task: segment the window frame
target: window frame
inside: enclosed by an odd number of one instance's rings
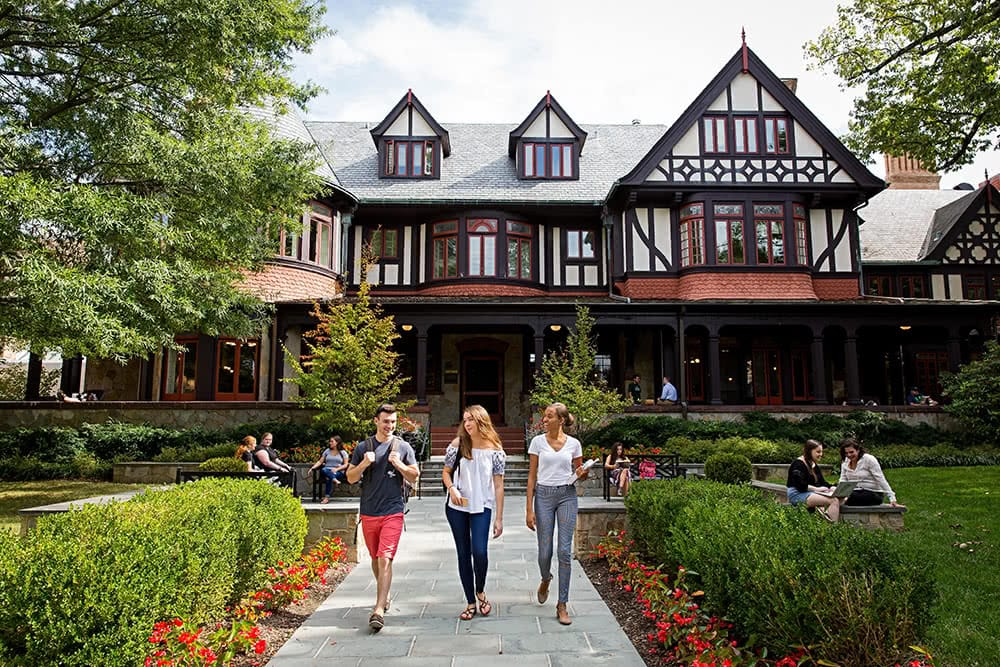
[[[797,265],[804,266],[810,266],[809,234],[808,219],[808,213],[804,205],[792,202],[792,216],[796,255],[795,260]]]
[[[753,221],[755,253],[755,264],[759,266],[788,266],[788,259],[785,224],[785,204],[773,202],[756,202],[752,203],[753,209]],[[762,262],[760,258],[760,238],[758,232],[758,226],[762,223],[767,223],[767,262]],[[780,261],[774,261],[775,249],[775,227],[776,223],[781,234],[781,245],[782,255]],[[778,206],[782,209],[780,214],[757,214],[756,206]]]
[[[701,118],[701,128],[703,153],[710,154],[725,154],[729,152],[728,147],[728,127],[727,116],[716,114],[707,114]],[[720,149],[718,143],[719,137],[718,128],[720,123],[722,127],[722,145]],[[711,136],[709,132],[709,124],[712,127]],[[709,142],[711,137],[711,145]]]
[[[308,227],[309,233],[309,258],[305,261],[333,270],[336,259],[335,247],[336,241],[332,210],[325,206],[313,203],[308,212],[309,223]],[[326,240],[325,244],[320,242]],[[325,249],[321,246],[325,245]]]
[[[712,216],[715,232],[715,244],[714,253],[716,265],[725,266],[741,266],[747,264],[746,245],[746,232],[745,219],[746,205],[742,202],[716,202],[712,201]],[[742,261],[733,261],[733,245],[732,240],[734,223],[738,224],[741,232]],[[726,245],[730,257],[724,261],[720,259],[719,227],[723,223],[726,234]],[[736,206],[740,207],[740,213],[718,213],[715,207],[719,206]]]
[[[379,262],[397,263],[399,261],[401,254],[399,229],[395,227],[383,227],[379,227],[370,231],[368,241],[371,246],[372,251],[377,257]],[[386,238],[390,233],[394,238],[393,244],[394,250],[392,254],[388,254],[386,250]]]
[[[458,252],[459,240],[459,219],[450,220],[442,220],[431,223],[431,280],[452,280],[460,277],[458,268],[459,264]],[[455,260],[453,264],[454,268],[454,275],[448,275],[449,264],[448,259],[448,239],[454,239]],[[440,276],[437,272],[438,266],[438,257],[437,248],[440,243],[444,249],[442,271]],[[448,224],[453,223],[455,227],[454,231],[446,231],[438,232],[436,228],[440,225]]]
[[[183,401],[196,400],[198,384],[198,366],[199,338],[195,336],[181,336],[175,338],[174,342],[179,345],[194,344],[193,357],[193,363],[194,373],[192,379],[194,384],[190,391],[184,391],[182,383],[185,377],[183,371],[188,354],[188,350],[167,350],[162,359],[161,380],[161,401]],[[182,372],[175,373],[174,391],[167,392],[168,365],[170,357],[167,355],[173,355],[175,362],[175,368]]]
[[[261,348],[260,339],[241,339],[225,337],[220,337],[216,342],[216,354],[213,372],[214,378],[214,396],[216,401],[256,401],[260,383],[260,354]],[[231,371],[233,375],[233,392],[220,392],[220,376],[223,346],[231,343],[235,346],[234,365]],[[251,392],[240,392],[239,387],[239,371],[242,359],[242,351],[244,347],[253,348],[254,360],[253,388]]]
[[[760,118],[756,115],[734,115],[733,118],[733,153],[739,155],[757,155],[761,154],[760,147],[758,127]],[[739,150],[739,138],[742,137],[744,146],[743,150]],[[753,148],[751,149],[748,141],[752,138],[753,144]],[[748,130],[748,125],[752,125],[752,131]]]
[[[894,282],[891,275],[874,273],[876,274],[870,274],[865,277],[865,287],[867,295],[871,296],[890,297],[895,296],[895,291]],[[886,287],[886,293],[880,293],[877,289],[882,287]]]
[[[385,178],[412,179],[433,179],[438,177],[437,170],[437,164],[438,138],[429,138],[404,137],[396,139],[383,139],[384,146],[380,177]],[[401,156],[405,156],[406,164],[403,165],[405,173],[401,173],[400,166]],[[414,158],[419,155],[420,173],[414,173],[417,162]]]
[[[702,266],[706,264],[705,249],[705,202],[690,202],[681,207],[682,213],[685,208],[696,205],[702,206],[699,214],[691,213],[687,215],[682,215],[679,224],[679,241],[678,245],[679,259],[679,267],[686,268],[697,266]],[[700,254],[700,261],[695,261],[695,250]]]
[[[928,298],[928,294],[926,276],[918,274],[903,274],[898,277],[898,295],[903,298],[925,299]],[[916,290],[913,288],[919,284],[919,295],[915,294]]]
[[[466,276],[474,278],[497,278],[497,244],[499,233],[499,220],[491,218],[466,218],[466,241],[467,255],[465,259],[466,270]],[[492,239],[493,243],[492,262],[492,273],[486,273],[487,259],[489,254],[487,250],[487,239]],[[473,273],[472,262],[474,254],[472,244],[478,240],[479,273]]]
[[[974,274],[963,274],[962,279],[962,286],[963,300],[988,300],[986,275],[982,273],[976,273]],[[977,292],[980,296],[974,296]]]
[[[597,261],[598,246],[597,248],[598,233],[594,230],[582,228],[568,228],[564,230],[564,260],[571,262],[584,262],[588,263]],[[591,234],[594,241],[590,244],[591,254],[587,255],[583,253],[584,244],[583,240],[587,234]],[[576,237],[578,252],[572,255],[571,248],[571,237]]]
[[[767,155],[787,155],[792,153],[791,126],[792,121],[790,117],[786,115],[772,115],[763,117],[763,142],[760,153]],[[783,150],[779,144],[778,122],[783,122],[785,127],[785,145]],[[774,132],[775,150],[769,150],[768,145],[768,134],[772,127]]]
[[[506,249],[506,275],[507,279],[531,281],[534,275],[534,253],[533,240],[536,227],[522,220],[505,219],[504,237]],[[510,256],[512,241],[517,249],[517,276],[510,276]],[[526,278],[524,274],[522,260],[524,256],[524,244],[527,244],[528,268]],[[528,232],[517,232],[511,230],[511,226],[515,224],[528,226]]]
[[[534,180],[573,180],[577,178],[577,171],[575,142],[562,140],[556,141],[537,139],[529,139],[521,142],[520,149],[521,160],[518,169],[520,178]],[[554,156],[558,151],[559,157],[559,174],[555,173],[555,161]],[[538,161],[540,151],[543,163],[540,172]],[[529,173],[529,162],[531,169]]]

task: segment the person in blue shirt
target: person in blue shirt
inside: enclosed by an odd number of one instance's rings
[[[678,396],[676,388],[671,382],[669,376],[663,376],[663,383],[661,393],[659,399],[660,403],[677,404]]]

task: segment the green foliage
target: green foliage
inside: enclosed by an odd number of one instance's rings
[[[10,363],[0,359],[0,401],[17,401],[24,400],[27,380],[27,366],[23,364]],[[40,384],[40,395],[54,395],[59,387],[61,374],[60,369],[43,369]]]
[[[216,458],[232,458],[237,447],[236,443],[221,443],[212,445],[188,447],[167,447],[153,457],[153,461],[160,462],[172,462],[176,461],[193,462],[202,462]]]
[[[247,465],[244,460],[231,457],[219,457],[207,459],[199,464],[198,470],[208,472],[247,472]]]
[[[384,316],[380,306],[371,300],[367,274],[372,262],[371,247],[364,251],[361,264],[361,279],[356,298],[317,304],[312,314],[318,323],[315,329],[304,334],[304,342],[308,351],[300,362],[289,352],[286,357],[296,373],[287,380],[300,388],[300,403],[318,410],[316,422],[339,430],[344,437],[361,437],[368,432],[376,409],[381,403],[392,402],[403,412],[409,404],[396,401],[405,378],[399,374],[399,354],[392,347],[398,336],[393,316]]]
[[[576,308],[576,324],[569,333],[565,349],[547,354],[535,374],[533,390],[530,397],[533,404],[543,407],[555,402],[564,403],[575,418],[578,431],[581,435],[587,434],[603,422],[609,414],[621,412],[628,403],[626,398],[608,387],[602,376],[595,374],[596,344],[591,335],[595,321],[590,315],[588,307],[578,304]]]
[[[705,458],[705,477],[709,480],[730,484],[744,484],[751,481],[753,472],[751,462],[747,457],[737,453],[729,452],[721,452]]]
[[[946,172],[971,162],[977,153],[994,148],[1000,128],[1000,109],[995,102],[1000,81],[996,64],[1000,58],[1000,12],[993,0],[933,0],[926,2],[904,2],[900,0],[855,0],[838,7],[838,23],[824,30],[818,39],[805,46],[814,67],[828,67],[842,79],[842,87],[862,89],[864,93],[855,101],[846,144],[865,160],[880,152],[917,158],[930,168]]]
[[[150,628],[163,618],[182,617],[198,624],[220,618],[225,608],[266,582],[266,567],[299,556],[306,531],[306,519],[300,503],[285,490],[255,480],[211,479],[142,494],[126,503],[87,506],[81,510],[39,520],[38,528],[23,539],[7,533],[0,534],[0,661],[14,665],[130,667],[143,662]]]
[[[957,374],[945,374],[941,380],[944,393],[951,401],[944,409],[952,414],[972,433],[994,444],[1000,444],[1000,345],[994,341],[989,341],[981,359],[972,362],[962,367]]]
[[[320,23],[322,4],[299,0],[178,0],[154,5],[95,0],[88,2],[31,2],[0,14],[0,70],[5,71],[5,103],[0,106],[0,247],[0,335],[30,342],[32,349],[117,358],[142,354],[173,344],[174,333],[186,331],[243,336],[257,335],[268,308],[238,286],[246,271],[258,270],[275,251],[280,230],[301,214],[304,203],[322,187],[313,171],[317,157],[309,144],[275,138],[265,122],[242,110],[289,99],[303,104],[314,91],[289,80],[293,54],[309,48],[324,31]]]

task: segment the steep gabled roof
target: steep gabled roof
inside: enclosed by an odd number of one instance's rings
[[[985,188],[970,192],[956,200],[939,208],[935,212],[930,226],[927,231],[920,253],[920,259],[927,259],[942,243],[959,221],[969,212],[975,213],[979,207],[978,201],[985,199]]]
[[[407,107],[411,107],[419,113],[441,140],[443,157],[449,157],[451,150],[450,137],[448,131],[437,122],[412,91],[408,90],[381,122],[371,131],[371,135],[377,146],[378,142],[398,117]]]
[[[542,98],[518,127],[511,131],[508,144],[508,152],[510,157],[515,157],[517,140],[522,137],[535,120],[544,110],[549,109],[556,115],[579,142],[581,154],[587,134],[565,111],[548,90]]]
[[[753,76],[761,85],[841,166],[860,188],[872,195],[886,187],[884,182],[872,174],[788,88],[763,62],[754,52],[744,45],[725,65],[642,160],[620,181],[620,185],[639,185],[685,134],[708,110],[713,101],[725,92],[726,88],[744,69],[744,57],[746,60],[746,72]]]
[[[923,257],[922,246],[927,237],[937,211],[965,198],[969,193],[965,191],[949,190],[922,190],[888,189],[871,198],[868,205],[857,209],[862,222],[859,229],[863,261],[892,263],[920,261]]]

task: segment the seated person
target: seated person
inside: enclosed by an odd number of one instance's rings
[[[328,503],[333,490],[333,485],[346,482],[346,470],[349,465],[350,458],[342,442],[342,438],[338,435],[334,435],[329,440],[328,445],[319,458],[309,471],[321,470],[321,474],[325,477],[325,488],[324,497],[320,503],[324,504]]]
[[[842,463],[840,480],[859,482],[854,490],[846,500],[845,504],[851,506],[866,506],[881,505],[886,497],[893,507],[902,507],[897,502],[896,496],[884,475],[878,460],[872,455],[867,453],[861,445],[853,438],[846,438],[841,442],[840,449]]]
[[[918,387],[912,387],[906,398],[907,405],[918,405],[935,406],[939,404],[934,400],[928,396],[921,394]]]
[[[671,382],[669,376],[663,376],[663,381],[661,393],[659,397],[659,402],[669,404],[676,404],[677,402],[678,396],[676,388]]]
[[[614,443],[604,463],[604,467],[608,472],[611,485],[617,489],[617,495],[622,496],[627,494],[631,482],[630,461],[626,455],[624,444],[619,441]]]
[[[817,508],[821,516],[832,523],[838,521],[842,499],[817,493],[819,491],[831,491],[832,487],[825,480],[819,467],[819,461],[823,454],[823,444],[816,440],[810,439],[805,442],[802,456],[793,461],[789,468],[787,482],[787,495],[789,503],[794,506],[804,505],[809,508]]]
[[[271,446],[273,439],[273,434],[269,433],[264,433],[254,453],[254,459],[257,469],[267,471],[279,471],[286,472],[291,471],[291,467],[280,459],[277,451]]]
[[[246,463],[248,472],[252,472],[257,469],[254,464],[254,452],[258,441],[251,435],[245,436],[237,448],[234,457],[240,459]]]

